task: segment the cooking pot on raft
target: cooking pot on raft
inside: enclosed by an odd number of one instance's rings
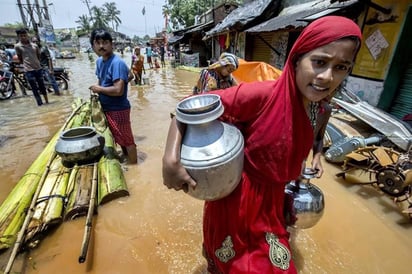
[[[321,218],[323,214],[325,205],[324,202],[324,196],[321,190],[316,186],[310,182],[310,179],[315,178],[317,171],[311,168],[305,168],[299,179],[289,182],[285,188],[285,217],[287,225],[299,229],[304,229],[313,227]]]
[[[244,151],[243,153],[244,141],[241,132],[235,127],[216,119],[222,115],[224,109],[221,101],[220,96],[212,94],[200,94],[185,99],[178,103],[176,110],[176,119],[182,123],[187,125],[181,148],[181,162],[188,172],[198,183],[194,189],[189,187],[188,194],[198,199],[209,201],[220,199],[230,194],[236,187],[240,181],[243,167]]]
[[[104,137],[97,133],[94,127],[83,126],[81,127],[72,128],[65,131],[60,135],[55,147],[56,153],[61,157],[63,165],[70,166],[76,163],[79,164],[84,164],[92,162],[100,158],[102,154],[105,142]]]

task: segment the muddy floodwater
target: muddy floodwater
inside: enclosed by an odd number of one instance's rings
[[[132,105],[131,117],[134,134],[140,157],[138,165],[128,166],[124,173],[126,178],[130,196],[117,199],[98,207],[98,212],[93,221],[91,242],[85,263],[79,265],[78,261],[85,225],[85,216],[63,223],[47,234],[37,247],[29,252],[23,272],[30,274],[72,274],[91,273],[95,274],[196,273],[207,273],[205,261],[201,254],[202,234],[201,230],[203,203],[183,193],[170,190],[163,186],[161,174],[161,160],[171,114],[178,100],[189,94],[198,74],[190,71],[175,69],[169,65],[163,69],[145,71],[150,85],[129,87],[129,99]],[[340,166],[325,163],[325,173],[321,179],[311,180],[324,191],[326,206],[323,217],[315,227],[305,230],[290,230],[294,257],[300,273],[328,273],[403,274],[411,273],[412,245],[412,222],[397,207],[390,198],[371,187],[352,184],[336,178],[335,174],[342,170]],[[87,87],[96,82],[93,64],[84,53],[71,60],[58,60],[57,64],[71,69],[69,90],[58,96],[49,95],[50,104],[37,107],[33,96],[20,97],[0,102],[0,201],[2,202],[51,138],[61,127],[72,110],[71,105],[76,96],[87,100],[91,97]],[[130,65],[130,55],[126,54],[124,58]]]

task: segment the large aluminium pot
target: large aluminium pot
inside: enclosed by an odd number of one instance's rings
[[[202,200],[211,201],[220,199],[230,194],[236,187],[240,181],[243,167],[244,154],[243,150],[244,142],[241,132],[235,127],[226,123],[216,120],[223,114],[223,107],[219,95],[207,94],[201,94],[184,99],[177,105],[176,112],[176,119],[182,123],[187,125],[181,148],[181,162],[191,176],[196,180],[197,184],[196,188],[189,188],[188,194],[194,197]]]
[[[91,162],[97,160],[102,154],[105,142],[104,137],[97,133],[94,127],[83,126],[81,127],[72,128],[63,132],[60,136],[56,144],[55,149],[56,153],[60,156],[64,165],[69,166],[76,163],[79,164],[83,164]]]
[[[313,227],[321,218],[323,215],[325,205],[324,202],[324,196],[321,190],[314,184],[310,183],[310,179],[315,178],[317,171],[311,168],[305,168],[299,179],[289,182],[285,188],[285,218],[288,226],[298,229],[305,229]]]

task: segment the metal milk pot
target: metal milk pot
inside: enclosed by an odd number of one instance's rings
[[[285,207],[284,209],[286,222],[288,226],[299,229],[304,229],[313,227],[321,218],[323,214],[325,205],[324,202],[324,196],[321,190],[316,186],[310,182],[310,179],[315,178],[317,171],[311,168],[305,168],[299,179],[289,182],[285,188]]]
[[[177,105],[176,112],[176,120],[187,125],[181,148],[181,162],[188,172],[195,180],[197,183],[196,189],[189,188],[188,194],[198,199],[210,201],[222,198],[230,194],[236,187],[240,181],[243,167],[244,151],[243,153],[244,141],[241,132],[235,127],[216,119],[223,114],[223,107],[219,95],[207,94],[201,94],[184,99]]]
[[[61,134],[56,144],[55,149],[56,153],[61,157],[63,165],[70,167],[72,164],[76,163],[80,164],[95,160],[101,156],[104,147],[105,141],[104,137],[97,133],[95,127],[84,126],[72,128],[65,131]]]

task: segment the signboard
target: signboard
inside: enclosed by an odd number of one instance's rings
[[[48,26],[41,27],[37,30],[39,30],[39,34],[40,40],[48,44],[55,44],[56,42],[56,40],[52,25],[46,25]]]
[[[364,39],[364,41],[357,57],[355,66],[352,73],[357,76],[364,77],[381,81],[384,79],[388,68],[390,64],[391,57],[396,46],[402,22],[403,22],[406,8],[406,1],[400,1],[402,2],[390,0],[373,0],[379,5],[390,10],[390,14],[387,14],[375,9],[369,9],[366,15],[362,32]]]
[[[50,21],[46,19],[42,19],[41,22],[41,27],[38,28],[40,40],[48,44],[54,44],[56,43],[56,39],[53,26]]]
[[[187,66],[195,67],[199,67],[199,53],[190,54],[182,53],[181,54],[181,64]]]
[[[382,33],[379,29],[377,29],[368,37],[367,38],[365,42],[367,47],[369,50],[374,60],[377,60],[379,56],[383,51],[385,49],[389,47],[389,43],[386,40]]]

